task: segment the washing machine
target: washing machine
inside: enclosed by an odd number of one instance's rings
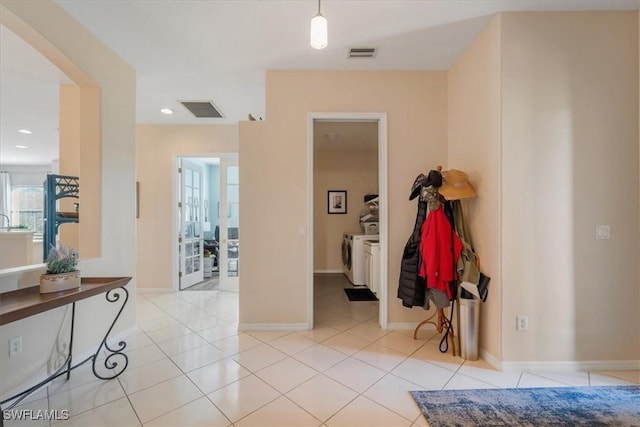
[[[349,233],[345,233],[343,237],[342,250],[343,271],[345,275],[352,284],[358,286],[365,286],[365,253],[364,242],[369,241],[379,241],[379,234]]]

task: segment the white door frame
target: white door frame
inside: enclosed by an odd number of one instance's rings
[[[173,153],[172,196],[172,205],[171,209],[172,221],[172,227],[171,231],[172,239],[172,260],[173,258],[172,274],[173,282],[172,287],[173,291],[180,291],[179,286],[179,266],[178,235],[177,231],[179,226],[178,222],[179,218],[177,214],[178,204],[178,198],[180,182],[178,172],[181,157],[182,158],[234,158],[238,160],[239,167],[239,152],[194,152],[192,153]]]
[[[387,118],[386,113],[350,112],[345,113],[333,112],[314,112],[308,113],[307,134],[307,329],[313,329],[314,307],[314,285],[313,280],[314,262],[313,207],[314,183],[313,179],[314,175],[313,161],[314,145],[313,132],[315,120],[346,121],[376,121],[378,125],[378,177],[379,211],[380,270],[379,309],[379,323],[382,329],[388,329],[388,208],[388,174],[387,151]]]
[[[179,241],[179,262],[182,272],[182,277],[178,277],[178,286],[181,291],[203,280],[203,244],[204,238],[203,234],[202,207],[204,176],[204,167],[200,164],[191,160],[191,158],[187,158],[181,157],[179,163],[181,170],[179,182],[180,190],[182,192],[180,224],[179,227],[181,231],[182,242]],[[199,266],[197,270],[188,275],[186,273],[186,249],[188,242],[186,222],[196,221],[199,225],[200,234],[197,237]],[[185,200],[184,191],[187,185],[185,182],[185,169],[189,169],[198,173],[198,201],[194,205],[198,207],[195,213],[195,221],[191,217],[191,211],[190,201]],[[190,217],[188,221],[185,217],[186,207],[189,207]],[[195,240],[197,236],[193,235],[188,239]]]

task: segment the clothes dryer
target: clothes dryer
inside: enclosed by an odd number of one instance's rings
[[[342,249],[343,272],[348,279],[353,285],[360,286],[365,286],[365,254],[364,241],[379,241],[379,234],[349,233],[345,233],[343,238]]]

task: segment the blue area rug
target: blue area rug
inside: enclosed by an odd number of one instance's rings
[[[600,387],[576,387],[501,389],[455,390],[439,391],[411,391],[412,395],[431,427],[454,426],[568,426],[616,426],[633,427],[640,426],[640,386],[604,386]]]

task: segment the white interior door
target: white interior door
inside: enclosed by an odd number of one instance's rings
[[[179,258],[180,262],[179,281],[179,288],[184,289],[202,281],[204,277],[203,272],[203,209],[202,205],[203,195],[203,166],[185,159],[180,160],[180,186],[179,209],[180,214],[179,229]]]
[[[239,241],[239,171],[237,155],[220,157],[220,194],[219,217],[219,248],[220,260],[219,264],[220,278],[220,289],[235,291],[239,290],[239,259],[240,252]]]

